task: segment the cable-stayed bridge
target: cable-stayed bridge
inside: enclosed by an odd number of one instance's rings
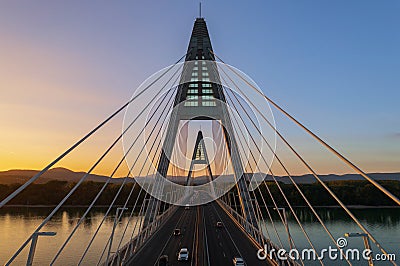
[[[276,141],[284,145],[292,154],[359,227],[367,247],[374,246],[383,254],[388,254],[383,244],[378,241],[319,176],[312,166],[275,126],[271,108],[282,114],[331,153],[399,205],[399,199],[388,191],[264,94],[249,77],[237,69],[225,63],[213,50],[204,18],[196,18],[187,52],[174,64],[153,75],[141,85],[132,98],[37,174],[2,201],[0,207],[5,205],[88,139],[96,137],[96,133],[119,114],[125,111],[124,127],[122,132],[103,152],[92,166],[20,246],[5,264],[10,265],[28,249],[27,265],[33,265],[37,240],[47,237],[55,237],[56,232],[42,231],[46,225],[84,181],[120,142],[124,142],[124,154],[116,164],[115,168],[88,207],[55,254],[49,254],[49,265],[57,265],[65,250],[119,168],[126,161],[129,169],[98,227],[89,238],[86,248],[76,255],[71,264],[87,265],[88,254],[93,254],[93,244],[105,220],[109,217],[114,217],[114,226],[102,248],[95,253],[98,265],[160,265],[167,256],[169,265],[184,264],[189,265],[231,265],[236,257],[244,260],[245,265],[308,265],[307,261],[288,252],[277,253],[286,246],[296,249],[296,240],[291,236],[286,217],[286,211],[293,216],[311,250],[318,254],[320,249],[311,239],[274,173],[273,161],[281,168],[292,183],[325,232],[324,237],[329,238],[340,253],[344,252],[341,245],[297,184],[285,162],[276,149]],[[278,205],[270,188],[270,183],[263,180],[268,173],[286,203],[286,210]],[[124,187],[133,177],[135,181],[123,207],[114,205]],[[127,223],[123,225],[122,237],[116,238],[115,229],[125,213],[129,214]],[[287,230],[283,233],[277,231],[271,212],[277,212],[280,220]],[[183,248],[188,248],[188,261],[179,262],[177,253]],[[327,262],[318,256],[315,261],[323,266]],[[344,262],[352,266],[351,261],[345,257]],[[367,264],[373,265],[373,261],[368,259]],[[395,266],[395,260],[388,260]],[[268,227],[263,221],[269,221]]]

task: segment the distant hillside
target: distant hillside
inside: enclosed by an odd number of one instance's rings
[[[75,172],[65,168],[53,168],[43,174],[40,178],[35,181],[36,184],[42,184],[52,180],[75,182],[79,181],[85,173],[83,172]],[[40,171],[34,170],[9,170],[7,171],[0,172],[0,184],[5,184],[24,183]],[[106,181],[108,177],[100,175],[90,174],[86,179],[86,181],[102,182]],[[122,182],[122,178],[113,178],[112,183],[118,183]]]
[[[83,172],[75,172],[65,168],[53,168],[48,171],[34,183],[43,184],[53,180],[75,182],[79,181],[85,173]],[[40,171],[33,170],[9,170],[7,171],[0,172],[0,184],[6,184],[23,183]],[[348,174],[342,175],[331,174],[327,175],[318,175],[323,181],[327,181],[366,180],[358,174]],[[393,180],[400,181],[400,173],[369,173],[368,175],[376,180]],[[310,174],[306,175],[298,176],[293,176],[293,179],[299,184],[310,184],[316,182],[315,178]],[[108,177],[100,175],[90,174],[85,181],[105,182]],[[292,184],[287,176],[280,176],[275,179],[286,184]],[[182,180],[186,180],[186,177],[174,177],[176,178],[169,177],[170,180],[177,183],[182,183]],[[203,182],[208,178],[204,177],[200,177],[195,180],[194,184]],[[121,183],[124,178],[113,178],[111,182],[114,183]],[[273,181],[272,177],[267,174],[265,180],[269,181]],[[230,180],[234,177],[228,175],[223,179]],[[249,179],[251,174],[246,174]],[[132,178],[128,182],[134,182]]]
[[[359,181],[365,180],[366,179],[357,174],[346,174],[342,175],[331,174],[327,175],[318,175],[324,181],[346,181],[350,180]],[[368,177],[369,176],[378,181],[391,180],[400,181],[400,173],[368,173]],[[293,178],[296,182],[300,184],[309,184],[317,182],[314,176],[310,174],[299,176],[293,176]],[[277,180],[286,184],[292,184],[289,178],[285,176],[275,178],[278,179]],[[267,176],[265,180],[269,181],[273,181],[272,176]]]

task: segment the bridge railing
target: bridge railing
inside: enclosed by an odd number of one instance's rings
[[[171,205],[166,211],[161,214],[150,224],[145,228],[139,232],[139,234],[135,236],[132,240],[127,243],[114,253],[110,258],[108,262],[104,262],[103,265],[120,265],[134,254],[135,251],[139,250],[142,246],[161,226],[163,224],[173,215],[178,208],[177,206]]]
[[[178,202],[177,200],[177,205],[172,205],[165,211],[162,214],[158,215],[156,219],[150,224],[143,229],[130,241],[123,246],[118,250],[110,257],[109,261],[104,262],[103,265],[122,265],[126,261],[130,259],[134,254],[136,252],[140,249],[169,218],[176,212],[180,205],[182,205],[187,199],[191,197],[192,193],[188,193],[183,196]]]
[[[253,243],[260,249],[263,249],[268,255],[271,250],[279,251],[277,250],[281,249],[264,236],[261,230],[252,225],[251,223],[236,211],[230,206],[222,200],[217,200],[217,202],[221,207],[233,220],[248,236]],[[284,254],[287,260],[283,260],[277,257],[277,252],[273,252],[270,258],[272,263],[276,265],[285,266],[299,266],[300,264],[295,261],[288,256],[288,254]]]

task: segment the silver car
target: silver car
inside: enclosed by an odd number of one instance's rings
[[[188,261],[189,259],[189,253],[187,248],[181,248],[178,254],[178,261]]]
[[[244,260],[242,258],[238,257],[234,257],[233,260],[233,265],[236,266],[244,266],[245,264],[244,265]]]

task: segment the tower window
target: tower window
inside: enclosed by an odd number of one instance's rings
[[[215,98],[211,95],[202,95],[202,99],[205,100],[210,100]]]
[[[190,94],[198,94],[198,89],[188,89],[187,93]]]
[[[212,94],[213,92],[213,90],[211,89],[202,89],[202,93],[205,94]]]
[[[216,105],[215,101],[203,101],[202,104],[202,106],[216,106]]]
[[[198,95],[187,95],[187,99],[190,100],[197,100],[198,99]]]
[[[190,107],[198,106],[198,102],[196,101],[185,101],[184,106],[192,106]]]

